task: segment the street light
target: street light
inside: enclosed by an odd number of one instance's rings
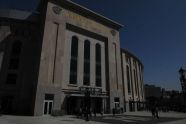
[[[184,105],[183,108],[185,106],[186,100],[186,84],[185,71],[186,73],[185,69],[183,69],[182,67],[179,69],[180,79],[182,90],[182,92],[184,100]]]
[[[185,71],[181,66],[180,70],[179,68],[180,80],[182,88],[182,91],[185,95],[186,91],[186,80],[185,75]]]
[[[86,121],[89,121],[89,117],[90,107],[90,92],[89,88],[86,88],[85,91],[85,101],[86,105],[85,103],[86,111]]]

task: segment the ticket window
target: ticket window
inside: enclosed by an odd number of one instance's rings
[[[52,94],[45,94],[45,99],[43,105],[43,114],[46,115],[50,115],[52,113],[53,107],[54,95]]]

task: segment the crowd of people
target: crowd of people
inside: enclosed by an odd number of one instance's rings
[[[82,107],[84,108],[79,108],[79,110],[77,114],[77,117],[80,118],[86,118],[84,119],[89,120],[89,118],[94,117],[98,116],[97,115],[96,116],[97,112],[96,108],[92,109],[93,108]],[[101,109],[100,112],[99,112],[101,116],[103,115],[103,111]]]

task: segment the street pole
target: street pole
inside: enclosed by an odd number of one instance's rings
[[[86,110],[85,114],[86,112],[86,121],[89,121],[89,117],[90,105],[90,92],[88,88],[86,88],[85,93],[85,104],[86,102],[85,107],[86,107],[85,112]]]
[[[182,89],[182,91],[184,99],[184,105],[186,102],[186,82],[185,73],[185,69],[183,69],[182,66],[179,70],[180,77],[180,81]]]

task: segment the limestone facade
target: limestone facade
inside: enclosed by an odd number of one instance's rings
[[[144,105],[145,99],[144,92],[143,75],[143,65],[139,59],[136,56],[124,49],[121,49],[122,68],[123,83],[124,99],[125,103],[126,111],[134,111],[143,109],[145,107]]]
[[[130,102],[136,103],[136,108],[140,108],[138,102],[144,102],[143,79],[143,66],[140,61],[130,53],[120,49],[120,44],[119,31],[122,25],[77,4],[66,0],[41,0],[39,12],[28,16],[30,20],[25,20],[21,18],[29,13],[19,12],[20,16],[16,16],[17,20],[16,25],[16,30],[28,32],[20,35],[13,35],[12,30],[12,25],[15,20],[15,16],[9,15],[8,19],[11,23],[6,24],[6,28],[1,26],[0,31],[0,39],[3,39],[0,46],[0,74],[0,88],[8,87],[9,88],[0,92],[2,104],[7,103],[6,99],[11,99],[11,104],[6,106],[12,107],[6,111],[10,113],[27,114],[36,115],[50,114],[53,112],[61,112],[65,114],[76,114],[80,108],[85,107],[85,92],[87,89],[90,93],[90,98],[89,107],[99,112],[103,111],[105,113],[111,112],[113,108],[120,112],[129,111]],[[9,42],[13,43],[20,37],[24,44],[21,48],[20,64],[17,75],[16,83],[11,86],[6,84],[7,76],[9,72],[8,66],[9,66],[8,62],[11,61],[11,55],[12,44],[6,45]],[[126,66],[130,66],[131,92],[128,94],[126,70]],[[6,21],[7,17],[4,16],[0,18],[1,24]],[[126,55],[129,55],[130,64],[126,62]],[[14,94],[18,89],[20,94]],[[25,111],[28,106],[30,111]],[[26,106],[22,106],[24,100]],[[15,103],[15,98],[21,98],[16,101]],[[20,108],[15,107],[20,104]],[[13,96],[7,98],[5,96]],[[12,37],[9,39],[6,37]],[[14,76],[12,80],[15,80]],[[5,100],[3,101],[4,96]]]

